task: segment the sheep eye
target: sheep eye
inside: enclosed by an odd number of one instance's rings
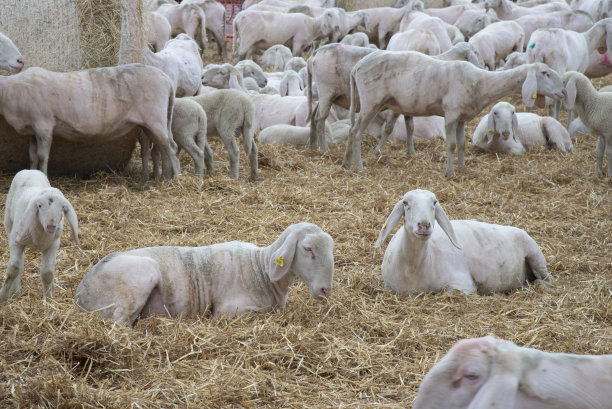
[[[304,250],[308,252],[312,252],[312,248],[307,246],[304,246]]]
[[[464,375],[465,378],[469,380],[474,380],[478,379],[478,375],[473,373],[468,373]]]
[[[41,209],[42,208],[42,204],[38,203],[40,204],[37,204],[38,209]]]
[[[436,200],[434,200],[433,203],[434,206],[438,204],[438,201]]]

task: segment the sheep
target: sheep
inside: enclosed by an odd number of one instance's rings
[[[0,68],[15,73],[19,72],[23,68],[25,63],[23,57],[17,48],[11,40],[5,34],[0,33]]]
[[[148,25],[147,38],[147,43],[154,52],[160,52],[164,47],[165,43],[171,39],[171,33],[172,29],[167,19],[162,15],[156,12],[147,12],[146,15]]]
[[[275,308],[285,309],[289,287],[296,276],[306,284],[315,300],[331,295],[334,267],[333,238],[316,225],[309,223],[299,223],[288,226],[273,244],[262,248],[250,243],[234,241],[199,247],[150,247],[108,254],[89,271],[77,286],[76,303],[86,310],[98,312],[101,318],[110,318],[119,323],[130,325],[140,318],[156,315],[175,317],[181,314],[193,316],[202,311],[209,310],[213,317],[238,315],[249,312],[266,312]]]
[[[596,162],[595,175],[601,174],[602,170],[604,153],[608,163],[607,177],[612,177],[612,119],[609,113],[612,108],[612,93],[608,92],[598,92],[593,86],[588,78],[582,74],[574,71],[569,71],[563,75],[563,80],[566,85],[566,96],[563,102],[566,109],[574,109],[577,114],[584,124],[594,135],[598,136],[598,142],[596,150]]]
[[[281,144],[288,145],[305,146],[308,144],[310,135],[310,128],[283,124],[280,124],[267,127],[260,132],[256,140],[261,144]],[[327,141],[331,141],[331,129],[330,125],[326,124],[325,129],[325,136]]]
[[[262,88],[266,86],[268,81],[266,76],[264,72],[259,65],[251,60],[241,60],[233,66],[242,74],[244,80],[247,78],[253,78],[256,82],[258,87]]]
[[[235,140],[238,132],[242,132],[242,141],[245,152],[249,156],[250,166],[250,177],[254,182],[258,178],[258,167],[257,148],[253,136],[253,128],[255,108],[253,103],[247,94],[242,91],[227,89],[213,91],[193,97],[187,97],[198,103],[206,111],[207,121],[207,135],[219,135],[229,154],[230,168],[230,177],[238,180],[240,152]]]
[[[26,247],[42,251],[42,261],[40,274],[43,285],[43,297],[52,298],[55,292],[54,273],[57,252],[60,245],[60,239],[63,229],[62,219],[64,215],[70,226],[72,239],[79,245],[77,216],[71,204],[58,189],[52,188],[45,174],[37,170],[22,170],[16,174],[11,183],[6,200],[4,223],[9,243],[10,254],[5,281],[0,291],[0,304],[5,302],[12,296],[19,293],[21,277],[24,266],[24,254]]]
[[[304,94],[302,80],[298,73],[292,70],[288,70],[290,71],[285,71],[280,84],[280,96],[303,96]]]
[[[577,118],[571,122],[567,129],[569,133],[570,137],[575,135],[578,133],[590,134],[590,132],[584,124],[580,118]],[[599,92],[612,92],[612,85],[608,85],[603,87],[599,89]]]
[[[183,0],[181,4],[189,4],[189,3],[198,5],[204,12],[206,19],[206,31],[211,33],[217,45],[218,56],[219,55],[223,61],[227,59],[225,26],[226,16],[226,10],[223,4],[215,0]]]
[[[243,84],[245,89],[250,92],[260,93],[260,88],[257,83],[256,80],[250,77],[246,77],[248,78],[243,78]]]
[[[453,44],[447,28],[447,24],[441,19],[437,17],[433,17],[423,12],[413,11],[403,17],[399,25],[399,33],[411,29],[427,29],[434,33],[440,46],[441,51],[445,52],[452,48]]]
[[[308,121],[308,101],[306,96],[291,96],[281,97],[280,95],[248,94],[255,106],[255,113],[253,123],[253,131],[256,132],[273,125],[282,124],[300,126],[306,126]]]
[[[440,45],[438,39],[432,31],[428,29],[408,29],[408,30],[394,34],[389,41],[387,47],[387,51],[406,51],[411,50],[420,52],[429,55],[438,55],[441,51]]]
[[[396,204],[383,225],[374,248],[379,248],[393,229],[404,219],[403,226],[393,236],[386,249],[381,268],[385,285],[399,293],[415,294],[421,292],[438,292],[446,288],[469,294],[485,294],[510,291],[537,280],[550,281],[545,259],[538,245],[525,231],[515,227],[492,224],[471,220],[449,220],[433,192],[418,189],[407,192]],[[436,220],[442,229],[434,229]]]
[[[259,60],[260,65],[265,69],[271,69],[274,71],[278,71],[283,70],[286,64],[293,56],[290,49],[284,45],[280,44],[272,46],[265,50]]]
[[[473,10],[466,10],[457,20],[454,24],[464,35],[467,39],[494,22],[499,21],[499,19],[492,17],[489,13],[485,14],[484,10],[477,9]]]
[[[364,13],[364,21],[365,31],[370,39],[377,39],[378,45],[382,50],[386,47],[386,38],[389,33],[394,33],[398,31],[398,26],[403,17],[414,10],[419,11],[423,11],[423,3],[419,0],[410,0],[403,6],[399,8],[387,7],[377,7],[360,10]]]
[[[197,43],[190,37],[186,34],[182,33],[173,39],[166,42],[165,47],[160,51],[154,53],[147,49],[144,50],[144,60],[146,64],[157,68],[167,74],[172,81],[175,89],[176,97],[192,96],[196,94],[200,85],[203,66]]]
[[[514,20],[523,28],[525,35],[525,39],[529,40],[533,32],[538,29],[549,28],[563,28],[567,30],[572,30],[578,32],[583,32],[589,29],[594,23],[589,14],[582,11],[558,11],[556,12],[544,13],[533,15],[527,15]],[[525,40],[525,45],[529,42]]]
[[[196,4],[189,4],[186,2],[182,4],[162,4],[156,11],[165,17],[169,22],[172,28],[172,35],[175,36],[184,33],[196,41],[200,49],[206,50],[207,46],[206,27],[206,16],[203,10]]]
[[[500,21],[487,26],[472,36],[468,42],[474,46],[479,52],[483,59],[485,66],[492,70],[496,69],[498,61],[503,60],[509,53],[517,51],[522,51],[524,46],[525,34],[521,26],[517,23],[513,21]]]
[[[367,47],[369,44],[369,39],[366,33],[360,32],[355,33],[344,36],[340,42],[342,44],[352,45],[354,46]]]
[[[528,15],[533,15],[553,12],[562,11],[567,11],[572,10],[566,2],[558,2],[556,1],[531,7],[525,7],[516,5],[506,0],[484,0],[484,6],[486,11],[492,9],[501,20],[513,20]]]
[[[495,152],[519,155],[525,153],[530,148],[536,146],[547,146],[552,149],[556,148],[564,152],[572,152],[573,148],[569,133],[558,121],[551,117],[542,117],[533,113],[516,113],[515,108],[512,104],[505,102],[499,102],[492,108],[490,113],[482,118],[473,135],[472,144],[487,152]]]
[[[235,67],[228,63],[221,64],[223,65],[209,64],[201,74],[201,85],[209,86],[220,89],[235,89],[243,91],[246,91],[243,81],[243,76]]]
[[[299,73],[300,69],[301,69],[307,65],[305,60],[301,57],[297,56],[299,57],[293,57],[288,61],[287,62],[284,68],[284,71],[287,71],[292,70]]]
[[[505,61],[503,68],[505,70],[518,67],[519,66],[528,63],[528,58],[526,52],[515,51],[506,56]]]
[[[478,408],[553,409],[571,409],[582,408],[601,409],[608,408],[612,399],[612,393],[609,387],[609,380],[612,376],[612,355],[583,355],[547,352],[536,349],[520,347],[511,342],[488,336],[480,338],[461,340],[454,344],[447,354],[434,365],[423,379],[413,405],[413,409],[435,409],[439,408],[458,409]]]
[[[441,8],[426,8],[422,11],[431,16],[439,18],[449,24],[455,25],[458,20],[466,13],[474,11],[478,12],[480,14],[484,14],[483,4],[463,4],[459,5],[454,5]]]
[[[504,71],[485,71],[463,61],[444,61],[415,52],[408,51],[402,52],[377,51],[365,57],[356,64],[351,73],[351,103],[350,114],[352,126],[342,166],[349,169],[353,163],[359,171],[363,168],[361,157],[361,135],[375,115],[383,109],[390,108],[396,115],[404,114],[407,131],[407,153],[414,154],[412,136],[412,116],[444,115],[446,132],[447,162],[445,176],[449,177],[454,174],[453,153],[457,147],[459,165],[464,166],[464,123],[477,115],[489,104],[505,96],[521,92],[525,105],[529,107],[541,102],[545,96],[563,99],[565,90],[558,74],[544,64],[530,64]],[[360,116],[355,119],[357,103],[360,107]],[[384,75],[379,74],[384,66]]]
[[[114,67],[104,67],[64,73],[53,72],[37,67],[33,67],[13,76],[0,76],[0,114],[19,134],[31,136],[30,149],[30,167],[46,174],[53,135],[60,136],[70,141],[102,143],[121,137],[139,126],[145,137],[153,141],[162,154],[163,175],[167,178],[180,174],[180,164],[174,150],[170,127],[174,97],[174,88],[168,76],[156,68],[140,64],[127,64]],[[143,166],[143,178],[148,178],[148,170]]]

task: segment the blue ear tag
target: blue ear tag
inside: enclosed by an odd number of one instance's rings
[[[529,46],[530,50],[531,49],[535,48],[535,43],[531,43]]]

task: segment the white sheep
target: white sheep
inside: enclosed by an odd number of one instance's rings
[[[398,31],[398,27],[403,17],[413,11],[423,11],[424,6],[421,0],[408,0],[406,4],[398,8],[390,7],[374,7],[361,10],[364,14],[364,21],[365,31],[370,39],[377,39],[378,45],[383,50],[386,46],[387,36]]]
[[[196,42],[186,34],[182,33],[175,38],[166,42],[164,48],[160,51],[154,53],[147,49],[144,50],[144,60],[146,64],[156,67],[168,75],[173,83],[177,97],[192,96],[196,94],[201,83],[201,76],[203,68],[203,64],[199,52],[199,48]]]
[[[23,57],[15,45],[10,38],[0,32],[0,69],[7,70],[14,73],[21,71],[24,66],[25,62]]]
[[[578,133],[590,134],[591,133],[588,129],[584,124],[580,118],[576,118],[576,119],[572,121],[568,127],[568,131],[571,138]],[[612,92],[612,85],[608,85],[603,87],[599,89],[599,92]]]
[[[251,60],[242,60],[237,63],[233,66],[242,74],[244,80],[247,78],[251,78],[255,80],[258,87],[262,88],[266,86],[268,81],[266,76],[264,72],[260,66],[256,63]]]
[[[24,253],[26,248],[31,248],[42,252],[42,261],[40,274],[43,285],[43,296],[49,298],[53,297],[55,289],[54,274],[57,253],[63,228],[62,220],[64,215],[69,223],[73,239],[79,246],[77,216],[71,204],[58,189],[52,188],[45,174],[37,170],[22,170],[16,174],[11,183],[6,200],[4,223],[9,242],[10,256],[5,281],[0,291],[0,303],[4,303],[14,294],[19,293],[20,289],[21,276],[24,266]]]
[[[250,178],[257,181],[258,167],[257,147],[253,138],[254,132],[253,128],[255,109],[254,105],[246,92],[229,89],[221,89],[189,98],[198,103],[206,111],[207,121],[207,136],[219,135],[228,152],[230,164],[230,177],[238,180],[240,151],[235,139],[238,133],[242,133],[242,141],[245,152],[249,156],[250,168]]]
[[[284,72],[281,80],[280,87],[280,96],[304,96],[303,86],[301,77],[295,70],[289,70]]]
[[[201,50],[206,50],[207,46],[206,25],[206,16],[203,10],[196,4],[189,4],[185,2],[181,4],[162,4],[156,11],[165,17],[169,22],[172,28],[172,35],[177,36],[182,33],[186,34],[196,42]]]
[[[448,51],[454,45],[447,29],[447,23],[437,17],[433,17],[421,11],[412,11],[404,16],[401,21],[399,27],[399,33],[411,29],[427,29],[434,33],[440,46],[441,51],[444,52]]]
[[[164,47],[165,43],[171,39],[171,33],[172,29],[166,17],[156,12],[147,12],[146,15],[148,25],[147,36],[147,44],[151,47],[154,52],[160,52]]]
[[[598,92],[593,86],[589,79],[581,73],[571,71],[563,74],[563,79],[566,84],[566,96],[564,103],[566,109],[573,109],[592,134],[598,136],[598,142],[596,150],[596,162],[595,175],[601,174],[602,170],[604,153],[608,163],[607,177],[612,177],[612,118],[609,113],[612,109],[612,93],[608,92]]]
[[[224,5],[215,0],[183,0],[180,4],[196,4],[203,10],[206,18],[206,32],[210,33],[216,42],[218,54],[222,60],[226,60],[227,56],[226,43],[226,10]]]
[[[387,51],[406,51],[411,50],[420,52],[424,54],[433,56],[440,54],[441,50],[438,39],[432,31],[428,29],[407,29],[406,31],[395,33],[390,39],[387,46]]]
[[[587,13],[580,11],[558,11],[554,12],[544,13],[539,14],[522,16],[515,20],[523,28],[525,35],[525,44],[527,44],[533,32],[538,29],[549,28],[561,28],[578,32],[583,32],[591,28],[594,22],[591,17]]]
[[[435,364],[423,379],[413,405],[413,409],[457,409],[480,408],[549,409],[600,409],[609,408],[612,397],[609,381],[612,377],[612,355],[583,355],[547,352],[536,349],[520,347],[511,342],[487,336],[482,338],[466,339],[457,342],[440,361]]]
[[[297,56],[299,57],[292,57],[286,64],[283,71],[287,71],[292,70],[296,72],[299,72],[304,66],[305,68],[307,64],[304,58]]]
[[[265,69],[271,69],[274,71],[279,71],[283,70],[286,64],[293,56],[291,50],[286,46],[281,44],[277,44],[272,46],[265,50],[259,60],[259,64]]]
[[[306,126],[308,122],[308,101],[306,95],[281,97],[280,95],[254,94],[248,94],[255,106],[255,112],[253,124],[254,133],[273,125],[282,124],[300,126]]]
[[[355,33],[344,36],[340,42],[342,44],[352,45],[354,46],[367,47],[369,44],[369,39],[366,33],[360,32],[355,32]]]
[[[382,276],[386,285],[398,293],[438,292],[446,288],[454,289],[469,294],[475,293],[484,294],[495,292],[506,292],[536,280],[550,280],[545,258],[536,242],[523,230],[514,227],[485,223],[472,220],[449,220],[434,194],[426,190],[408,191],[396,204],[383,225],[375,245],[378,249],[394,228],[403,221],[403,225],[393,236],[386,249],[382,264]],[[440,229],[434,229],[436,221],[440,224]]]
[[[491,16],[491,14],[482,9],[474,9],[472,10],[466,10],[457,20],[454,24],[464,35],[467,39],[494,22],[499,21],[496,17]]]
[[[498,102],[491,110],[489,114],[483,117],[474,132],[472,139],[472,144],[487,152],[507,153],[517,155],[523,154],[533,146],[546,146],[552,149],[558,149],[564,152],[572,152],[573,148],[569,133],[561,123],[549,116],[542,117],[533,113],[516,113],[515,107],[511,104],[506,102]]]
[[[506,56],[513,52],[523,50],[525,35],[524,31],[520,25],[513,21],[499,21],[489,25],[473,35],[468,42],[478,50],[483,59],[485,66],[491,70],[495,70],[499,61],[504,60]]]
[[[262,248],[250,243],[234,241],[201,247],[151,247],[109,254],[89,270],[77,287],[76,302],[86,310],[98,312],[101,318],[110,318],[117,322],[130,325],[138,319],[153,315],[178,316],[182,314],[191,317],[207,309],[215,317],[226,315],[233,316],[248,312],[267,312],[275,307],[285,309],[289,288],[296,276],[306,284],[314,298],[319,299],[330,295],[332,287],[334,266],[333,249],[333,239],[316,225],[308,223],[297,223],[289,226],[272,245]]]
[[[528,63],[528,58],[526,52],[515,51],[506,56],[504,65],[502,69],[508,69],[515,68],[521,65]]]
[[[359,170],[363,168],[361,157],[361,138],[370,121],[383,109],[391,109],[397,115],[405,115],[407,134],[407,153],[414,154],[412,136],[412,117],[437,115],[445,117],[447,156],[446,177],[454,175],[454,150],[458,150],[458,164],[464,166],[464,124],[481,112],[483,108],[505,96],[521,92],[525,106],[532,106],[547,96],[562,99],[565,94],[563,84],[558,74],[544,64],[530,64],[504,71],[485,71],[463,61],[444,61],[412,51],[399,52],[377,51],[362,58],[351,71],[351,103],[350,114],[352,126],[342,166],[349,169],[353,164]],[[359,117],[354,116],[359,103],[360,109]]]
[[[201,73],[201,85],[208,86],[219,89],[234,89],[244,91],[246,91],[243,80],[243,76],[240,71],[230,64],[228,63],[221,64],[223,65],[211,64],[207,65]]]
[[[30,167],[47,173],[48,163],[52,140],[55,135],[74,142],[101,143],[120,137],[139,127],[144,132],[144,137],[152,141],[161,152],[164,177],[168,178],[180,174],[180,166],[172,139],[170,125],[174,100],[174,88],[168,76],[156,68],[140,64],[126,64],[113,67],[106,67],[63,73],[53,72],[37,67],[33,67],[13,76],[0,76],[0,115],[21,135],[30,136]],[[148,169],[143,166],[143,178],[148,178]],[[148,148],[142,151],[148,155]]]
[[[310,137],[310,128],[298,126],[280,124],[278,125],[273,125],[261,130],[257,138],[258,143],[263,144],[280,144],[287,145],[304,146],[308,145]],[[328,143],[329,144],[332,139],[332,132],[330,124],[326,124],[325,129],[325,137]]]
[[[561,2],[555,1],[531,7],[525,7],[513,4],[511,1],[505,0],[485,0],[484,3],[485,11],[493,10],[501,20],[513,20],[528,15],[533,15],[561,11],[568,11],[572,9],[569,6],[565,1]]]

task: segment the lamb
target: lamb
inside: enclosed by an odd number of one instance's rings
[[[404,218],[403,227],[396,232],[386,249],[381,268],[385,285],[399,293],[438,292],[446,288],[469,294],[489,294],[495,292],[505,292],[519,288],[526,283],[538,280],[550,281],[545,259],[538,245],[525,231],[514,227],[485,223],[473,220],[449,220],[433,192],[417,189],[406,193],[396,204],[383,226],[374,247],[379,248],[389,234]],[[436,220],[442,229],[434,229]]]
[[[445,175],[449,177],[454,174],[453,152],[457,149],[459,166],[464,166],[465,122],[476,116],[489,104],[505,96],[521,92],[525,105],[529,107],[543,101],[542,95],[562,99],[565,94],[564,86],[558,74],[543,64],[530,64],[504,71],[485,71],[463,61],[444,61],[411,51],[399,52],[377,51],[365,57],[356,64],[351,73],[351,103],[350,114],[352,126],[342,166],[348,169],[353,163],[359,171],[363,168],[361,157],[361,135],[375,115],[386,107],[405,116],[407,132],[407,153],[414,154],[412,136],[412,116],[444,115],[446,131],[447,163]],[[360,107],[359,119],[354,118],[358,102]],[[381,67],[384,67],[385,76],[379,75]]]
[[[367,47],[369,46],[369,39],[366,33],[360,32],[355,33],[344,36],[340,42],[341,44],[345,44],[354,46]]]
[[[568,11],[572,9],[564,2],[558,2],[556,1],[531,7],[525,7],[516,5],[506,0],[485,0],[484,3],[485,10],[494,10],[498,17],[502,20],[513,20],[528,15],[533,15],[561,11]]]
[[[438,55],[441,51],[440,45],[438,39],[432,31],[428,29],[408,29],[408,30],[394,34],[389,41],[387,48],[388,51],[406,51],[411,50],[420,52],[427,55]]]
[[[528,62],[527,52],[523,52],[515,51],[506,56],[505,61],[503,68],[505,70],[518,67],[518,66],[529,63]]]
[[[542,117],[533,113],[516,113],[515,108],[512,104],[505,102],[499,102],[492,108],[490,113],[482,118],[475,131],[472,140],[472,144],[487,152],[495,152],[519,155],[524,153],[530,148],[536,146],[547,146],[552,149],[556,148],[564,152],[572,152],[573,148],[569,133],[558,121],[551,117]]]
[[[17,48],[12,41],[8,37],[1,33],[0,34],[0,69],[7,70],[14,73],[21,71],[24,66],[25,62],[23,57]]]
[[[255,80],[257,84],[257,86],[262,88],[266,86],[268,81],[266,76],[264,72],[259,65],[251,60],[242,60],[233,66],[242,74],[244,80],[248,78],[251,78]]]
[[[280,96],[303,96],[304,94],[302,82],[301,78],[297,72],[292,70],[288,70],[290,71],[285,71],[280,84]]]
[[[155,315],[175,317],[180,315],[193,316],[202,311],[210,311],[213,317],[234,316],[248,312],[267,312],[276,307],[284,309],[287,301],[289,287],[296,276],[306,284],[315,300],[331,295],[334,268],[333,239],[316,225],[308,223],[299,223],[288,226],[273,244],[262,248],[250,243],[234,241],[201,247],[152,247],[108,254],[89,271],[77,287],[76,302],[86,310],[98,312],[100,317],[109,318],[126,325],[132,325],[137,319]]]
[[[211,64],[207,66],[205,70],[201,72],[201,84],[203,85],[221,89],[235,89],[243,91],[246,91],[243,81],[243,76],[235,67],[228,63],[221,65]]]
[[[9,243],[10,255],[5,281],[0,291],[0,303],[4,303],[12,296],[20,292],[21,275],[24,267],[24,254],[26,247],[42,251],[42,261],[40,274],[43,285],[43,297],[52,299],[55,290],[54,273],[57,252],[60,245],[60,239],[63,229],[62,219],[64,215],[69,223],[73,239],[79,246],[77,216],[71,204],[58,189],[52,188],[45,174],[37,170],[22,170],[16,174],[11,183],[6,202],[4,223]]]
[[[441,19],[437,17],[433,17],[423,12],[413,11],[403,17],[399,25],[399,30],[400,32],[412,29],[427,29],[434,33],[437,38],[442,52],[448,51],[454,45],[447,29],[447,24]]]
[[[496,69],[498,61],[503,60],[510,53],[523,50],[525,35],[524,31],[520,25],[513,21],[500,21],[489,25],[478,32],[471,37],[468,42],[474,46],[479,52],[483,59],[485,66],[492,70]]]
[[[240,152],[235,140],[238,132],[242,132],[242,141],[245,152],[249,156],[250,166],[250,179],[257,180],[258,174],[258,167],[257,148],[253,136],[253,128],[255,108],[253,103],[245,92],[236,90],[222,89],[192,97],[188,97],[200,105],[206,113],[207,119],[207,135],[219,135],[229,154],[230,168],[230,177],[238,180]]]
[[[177,97],[192,96],[196,94],[201,83],[201,75],[203,67],[202,61],[197,43],[186,34],[182,33],[175,38],[166,42],[165,48],[155,54],[148,49],[144,49],[144,60],[146,64],[158,68],[169,76],[173,83]]]
[[[303,58],[298,56],[299,57],[292,57],[286,64],[283,71],[287,71],[292,70],[296,72],[299,72],[304,66],[305,68],[307,64],[306,62]]]
[[[377,39],[379,48],[383,49],[386,47],[387,35],[397,32],[400,22],[404,16],[414,10],[423,11],[423,3],[419,0],[410,0],[403,6],[399,8],[387,7],[379,7],[369,8],[361,10],[364,14],[364,19],[365,31],[370,39]]]
[[[563,75],[563,80],[566,84],[566,97],[563,102],[566,109],[574,109],[579,117],[592,134],[598,136],[598,142],[596,150],[596,162],[595,175],[601,174],[602,170],[604,153],[608,163],[607,177],[612,177],[612,120],[609,113],[612,106],[612,93],[608,92],[598,92],[593,86],[588,78],[582,74],[574,71],[569,71]]]
[[[260,56],[259,62],[264,69],[271,69],[274,71],[279,71],[283,70],[286,64],[293,56],[290,49],[284,45],[280,44],[272,46],[265,50],[261,57]]]
[[[267,127],[260,132],[256,140],[261,144],[279,144],[288,145],[305,146],[309,143],[310,133],[310,128],[283,124],[280,124]],[[332,139],[330,125],[326,124],[325,129],[325,137],[328,142]]]
[[[474,408],[557,409],[571,409],[582,408],[601,409],[608,408],[612,399],[612,393],[609,387],[609,380],[612,376],[612,355],[583,355],[547,352],[530,348],[520,347],[511,342],[487,336],[482,338],[466,339],[457,342],[440,361],[435,364],[424,378],[420,386],[412,409],[433,409],[437,408],[460,409]]]
[[[31,136],[30,151],[30,167],[46,174],[53,135],[61,136],[70,141],[100,143],[120,137],[140,126],[146,138],[153,142],[161,152],[164,177],[172,177],[180,174],[180,164],[174,150],[170,127],[174,100],[174,88],[168,76],[156,68],[140,64],[128,64],[115,67],[106,67],[63,73],[52,72],[35,66],[15,75],[6,77],[0,76],[0,114],[19,134]],[[143,165],[143,178],[148,178],[148,170]]]

